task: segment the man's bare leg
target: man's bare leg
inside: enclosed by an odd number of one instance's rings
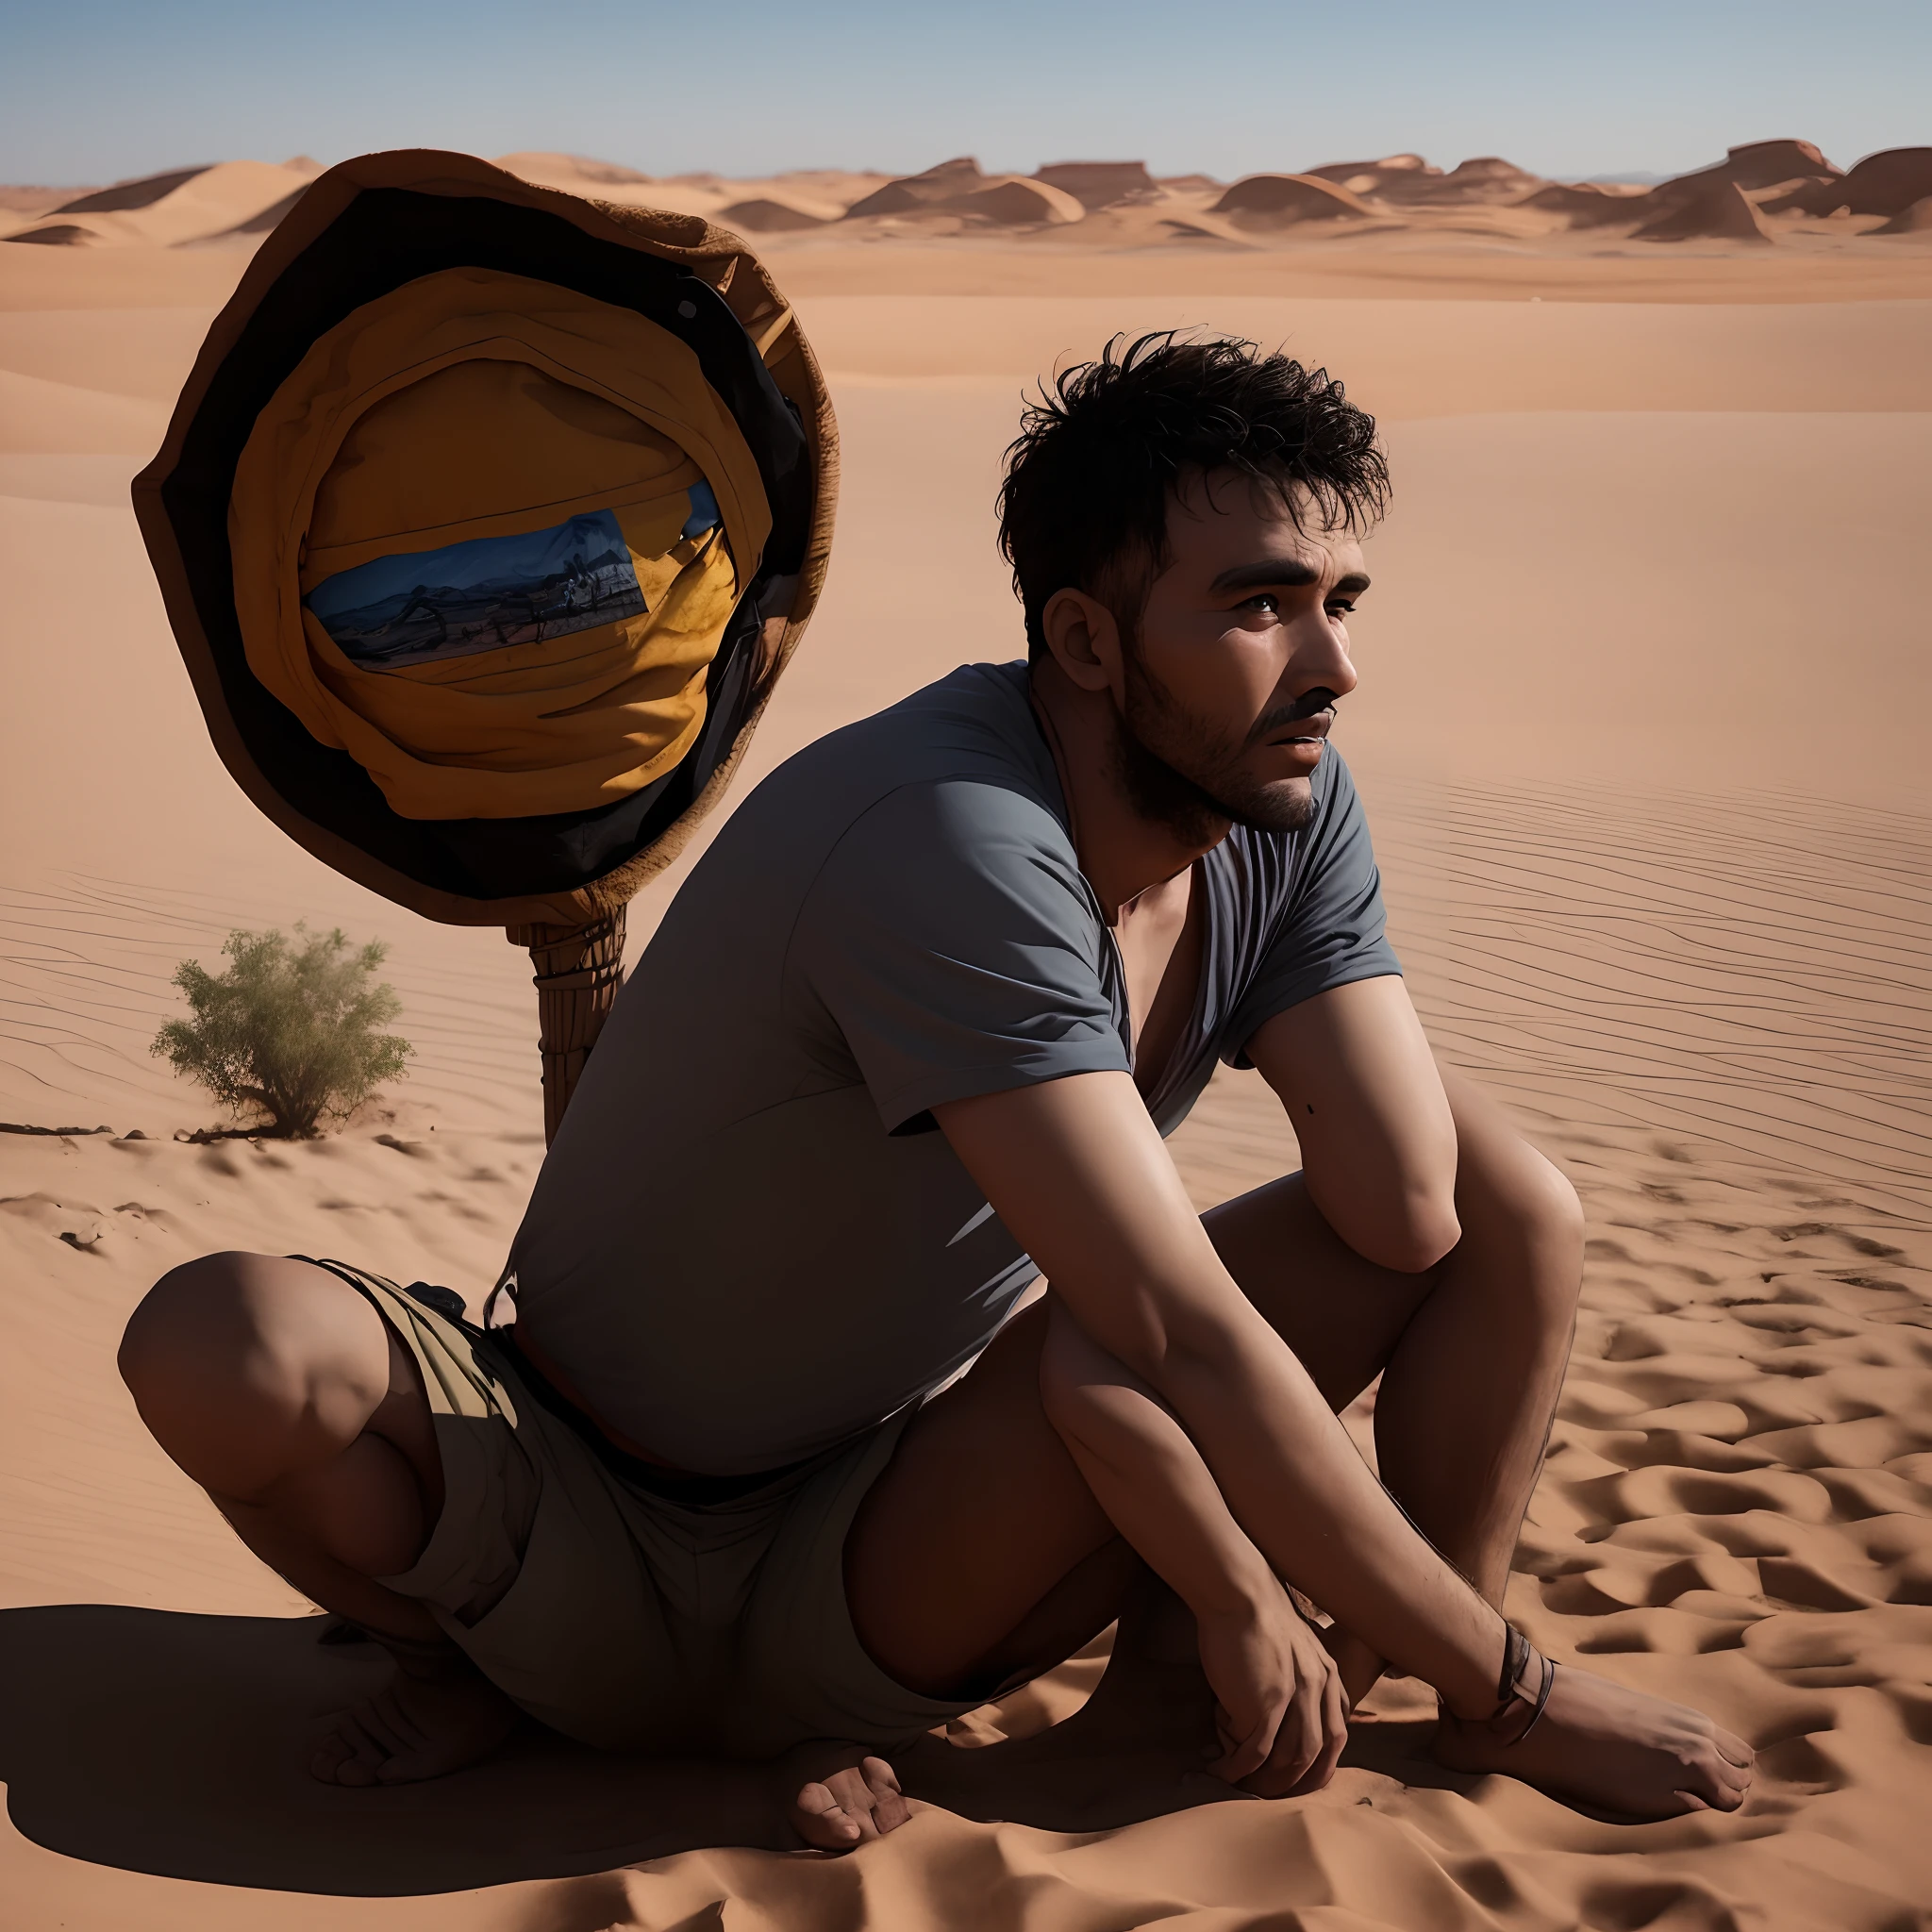
[[[1331,1232],[1296,1174],[1257,1190],[1204,1215],[1204,1223],[1235,1280],[1291,1347],[1331,1407],[1339,1411],[1384,1373],[1375,1421],[1382,1477],[1432,1544],[1497,1607],[1567,1361],[1581,1266],[1581,1220],[1573,1191],[1474,1087],[1449,1077],[1462,1147],[1457,1193],[1463,1241],[1435,1271],[1406,1275],[1364,1260]],[[865,1506],[847,1550],[848,1581],[861,1635],[891,1674],[912,1686],[988,1686],[1024,1663],[1024,1636],[1049,1636],[1035,1604],[1059,1602],[1072,1578],[1042,1600],[1040,1581],[1072,1550],[1083,1562],[1115,1534],[1038,1401],[1037,1358],[1046,1329],[1043,1308],[1018,1318],[962,1382],[926,1407]],[[1082,1622],[1106,1623],[1131,1572],[1121,1568],[1067,1627],[1071,1649],[1087,1640]],[[1364,1693],[1382,1661],[1357,1650],[1351,1697]],[[996,1557],[960,1577],[944,1546]],[[891,1599],[891,1633],[868,1628],[872,1605]],[[1003,1634],[982,1659],[970,1654],[993,1630]],[[896,1552],[919,1551],[902,1574]]]
[[[362,1627],[392,1652],[397,1669],[391,1685],[326,1723],[309,1767],[324,1781],[360,1786],[431,1778],[484,1755],[508,1735],[517,1710],[446,1641],[425,1607],[373,1580],[409,1569],[425,1546],[442,1506],[442,1471],[416,1362],[368,1300],[329,1271],[283,1257],[228,1253],[188,1263],[161,1279],[130,1318],[119,1364],[143,1419],[165,1452],[207,1491],[246,1546],[306,1596]]]
[[[1454,1549],[1457,1563],[1499,1588],[1541,1452],[1574,1318],[1580,1226],[1568,1187],[1458,1083],[1456,1102],[1470,1124],[1458,1201],[1467,1200],[1466,1235],[1454,1257],[1425,1275],[1401,1275],[1366,1264],[1332,1236],[1293,1178],[1219,1209],[1208,1224],[1230,1270],[1305,1364],[1322,1398],[1339,1408],[1385,1367],[1399,1371],[1378,1407],[1378,1441],[1394,1448],[1393,1480],[1414,1483],[1415,1508]],[[985,1694],[990,1657],[1011,1661],[1020,1614],[1033,1624],[1039,1645],[1025,1668],[1042,1672],[1069,1654],[1044,1629],[1078,1567],[1102,1547],[1107,1525],[1046,1418],[1025,1412],[1024,1364],[1044,1333],[1021,1318],[964,1379],[923,1411],[859,1513],[847,1547],[847,1589],[859,1636],[884,1669],[912,1688],[939,1695]],[[1370,1662],[1382,1656],[1456,1693],[1450,1705],[1462,1724],[1448,1752],[1461,1769],[1512,1771],[1607,1807],[1647,1815],[1738,1804],[1749,1783],[1749,1747],[1699,1714],[1574,1670],[1563,1671],[1542,1723],[1518,1746],[1482,1733],[1503,1652],[1501,1620],[1391,1507],[1358,1540],[1324,1536],[1332,1497],[1359,1491],[1359,1465],[1333,1423],[1282,1415],[1303,1445],[1291,1465],[1311,1529],[1289,1580],[1375,1630]],[[1438,1629],[1419,1606],[1449,1606],[1456,1629]],[[1455,1368],[1435,1374],[1430,1352],[1441,1350]]]
[[[1458,1139],[1457,1206],[1462,1240],[1443,1261],[1423,1274],[1400,1274],[1361,1259],[1331,1231],[1296,1175],[1256,1191],[1203,1217],[1218,1251],[1241,1288],[1290,1342],[1333,1408],[1342,1409],[1380,1373],[1374,1438],[1382,1480],[1431,1543],[1497,1608],[1548,1438],[1574,1334],[1582,1262],[1583,1217],[1568,1181],[1519,1136],[1495,1103],[1470,1082],[1444,1072]],[[1339,1631],[1334,1646],[1352,1702],[1365,1695],[1384,1667],[1371,1648]]]
[[[135,1310],[123,1343],[119,1364],[145,1422],[169,1456],[208,1492],[248,1548],[305,1595],[366,1629],[395,1658],[395,1675],[383,1690],[326,1721],[309,1767],[322,1781],[357,1786],[408,1782],[444,1774],[487,1755],[518,1722],[517,1708],[467,1661],[422,1606],[374,1580],[409,1569],[420,1557],[443,1506],[442,1470],[417,1362],[370,1302],[330,1271],[285,1257],[232,1253],[192,1261],[164,1277]],[[814,1746],[774,1767],[767,1779],[775,1811],[807,1844],[837,1850],[878,1835],[909,1816],[890,1767],[856,1748]]]
[[[1148,1573],[1102,1509],[1041,1402],[1041,1357],[1049,1331],[1049,1305],[1041,1301],[1011,1320],[964,1378],[926,1404],[862,1504],[844,1551],[848,1600],[859,1640],[891,1677],[927,1695],[990,1698],[1046,1673],[1119,1619],[1112,1659],[1097,1691],[1076,1717],[1022,1743],[965,1751],[924,1741],[898,1765],[914,1795],[977,1816],[990,1802],[998,1813],[1069,1830],[1122,1823],[1142,1791],[1171,1789],[1174,1776],[1215,1757],[1214,1701],[1195,1657],[1191,1618]],[[1235,1795],[1203,1774],[1204,1794]],[[1173,1808],[1164,1796],[1140,1809]]]

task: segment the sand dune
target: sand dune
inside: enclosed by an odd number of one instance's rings
[[[255,232],[247,225],[278,205],[290,205],[313,173],[295,167],[237,161],[159,175],[81,197],[17,228],[4,239],[17,242],[51,242],[82,246],[139,244],[175,246],[234,232]]]
[[[271,232],[291,209],[306,190],[298,187],[277,201],[209,239],[226,239],[230,237],[258,237]]]
[[[960,213],[1004,226],[1065,224],[1081,220],[1086,209],[1070,192],[1042,181],[1023,177],[1009,177],[974,191],[950,205]]]
[[[1264,246],[1270,230],[1303,230],[1331,250],[1427,244],[1451,248],[1504,244],[1526,251],[1563,249],[1574,234],[1596,252],[1692,242],[1719,250],[1758,251],[1768,242],[1841,247],[1872,227],[1824,222],[1845,199],[1835,192],[1840,173],[1812,142],[1776,139],[1733,147],[1722,162],[1649,187],[1551,182],[1498,156],[1469,158],[1447,172],[1413,153],[1250,176],[1225,189],[1200,176],[1153,181],[1138,164],[1069,164],[1062,172],[1085,214],[1056,225],[1050,244],[1097,250]],[[977,162],[964,157],[877,188],[847,210],[853,219],[899,216],[888,232],[901,240],[940,239],[962,232],[936,216],[958,210],[980,175]],[[1899,179],[1918,180],[1882,156],[1847,177],[1856,215],[1897,213]],[[1759,208],[1784,217],[1775,225],[1759,218]],[[1057,171],[1041,170],[1037,179],[1053,183]]]
[[[42,214],[77,197],[96,192],[91,189],[58,188],[40,185],[23,184],[0,187],[0,214],[29,218]]]
[[[129,211],[147,208],[208,170],[206,165],[135,179],[62,203],[54,212],[63,214]]]
[[[1932,231],[1932,195],[1926,195],[1909,204],[1890,221],[1874,232],[1880,234],[1917,234]]]
[[[1158,196],[1161,188],[1149,174],[1143,161],[1119,162],[1073,162],[1045,165],[1036,171],[1036,179],[1073,194],[1090,212]]]
[[[1480,157],[1464,160],[1448,173],[1415,155],[1400,155],[1374,162],[1334,164],[1307,171],[1315,178],[1339,184],[1355,193],[1394,206],[1436,206],[1508,205],[1545,184],[1544,179],[1499,157]]]
[[[1923,793],[1924,479],[1932,468],[1925,302],[1781,300],[1796,243],[1730,259],[1637,242],[1559,303],[1508,299],[1521,260],[1467,244],[1452,300],[1412,299],[1448,257],[1359,255],[1407,299],[1317,299],[1236,279],[1234,240],[1121,256],[1067,245],[1108,224],[1186,220],[1223,191],[1163,184],[1158,201],[1095,209],[1020,242],[831,245],[836,230],[800,231],[780,269],[834,382],[846,461],[838,555],[819,621],[760,732],[746,784],[808,740],[966,659],[1020,647],[987,508],[1023,382],[1112,333],[1185,321],[1241,330],[1335,367],[1387,423],[1397,491],[1355,637],[1364,677],[1338,734],[1370,801],[1399,951],[1438,1050],[1490,1082],[1577,1182],[1591,1222],[1585,1311],[1557,1428],[1511,1582],[1510,1609],[1551,1653],[1707,1705],[1759,1746],[1762,1783],[1744,1813],[1633,1828],[1584,1819],[1509,1781],[1453,1778],[1423,1756],[1425,1700],[1406,1681],[1378,1690],[1332,1790],[1311,1800],[1229,1803],[1101,1830],[1094,1806],[1121,1766],[1078,1767],[1055,1792],[988,1796],[1002,1824],[938,1809],[842,1863],[774,1857],[742,1780],[689,1779],[532,1740],[464,1777],[392,1794],[327,1791],[298,1770],[305,1726],[375,1670],[365,1653],[316,1645],[316,1624],[145,1439],[110,1366],[115,1333],[148,1280],[178,1258],[226,1244],[338,1253],[478,1295],[493,1276],[541,1152],[528,965],[495,935],[429,926],[350,887],[291,847],[240,798],[205,741],[124,497],[241,249],[0,249],[0,551],[17,650],[0,738],[0,1124],[113,1127],[85,1138],[1,1134],[0,1773],[8,1788],[0,1872],[8,1925],[588,1932],[593,1927],[1099,1932],[1155,1923],[1241,1932],[1545,1932],[1559,1926],[1906,1932],[1930,1897],[1927,1655],[1932,1655],[1932,821]],[[304,918],[387,938],[417,1062],[362,1121],[314,1144],[182,1143],[213,1110],[146,1052],[181,957],[211,958],[229,926]],[[1255,1077],[1222,1074],[1174,1148],[1202,1206],[1291,1166],[1292,1132]],[[1105,1668],[1097,1653],[956,1727],[966,1744],[1023,1734],[1076,1707]],[[616,181],[603,192],[751,198],[741,183]],[[777,177],[758,193],[835,202],[826,177]],[[641,943],[675,876],[633,910]]]
[[[653,177],[625,166],[580,156],[533,152],[522,152],[497,158],[497,165],[533,180],[545,174],[563,174],[587,186],[625,188],[649,185]]]
[[[1210,212],[1240,218],[1257,225],[1273,225],[1366,217],[1374,212],[1352,190],[1311,175],[1260,175],[1249,176],[1230,187],[1213,205]]]
[[[844,211],[846,222],[891,217],[895,227],[904,231],[909,219],[924,229],[944,233],[963,224],[1016,227],[1080,222],[1087,210],[1079,198],[1041,178],[985,175],[973,158],[956,158],[916,175],[892,180],[857,201]]]
[[[1563,217],[1571,228],[1595,227],[1632,220],[1635,211],[1630,205],[1640,193],[1647,198],[1648,191],[1617,189],[1607,185],[1549,183],[1525,195],[1518,206],[1526,208],[1543,210]]]
[[[824,170],[730,179],[708,173],[658,178],[618,164],[558,152],[517,151],[498,162],[529,179],[590,197],[714,217],[815,258],[856,239],[900,247],[991,244],[1010,234],[1040,249],[1077,249],[1084,258],[1166,252],[1283,257],[1283,271],[1300,273],[1309,244],[1320,246],[1327,268],[1345,256],[1414,257],[1420,250],[1581,262],[1646,256],[1653,248],[1691,242],[1711,258],[1764,258],[1767,242],[1813,258],[1824,253],[1890,265],[1923,229],[1897,218],[1932,190],[1924,148],[1870,156],[1846,175],[1810,142],[1782,138],[1733,146],[1722,162],[1650,186],[1552,182],[1499,156],[1468,157],[1447,171],[1413,152],[1248,176],[1230,187],[1201,175],[1154,178],[1140,160],[1049,163],[1029,175],[986,174],[974,157],[958,157],[910,175]],[[275,169],[248,161],[174,171],[96,192],[0,191],[0,239],[55,246],[244,244],[275,226],[316,171],[301,157]],[[1882,226],[1886,241],[1863,245]]]
[[[893,179],[851,205],[845,211],[847,219],[861,219],[873,215],[897,214],[923,208],[939,206],[977,191],[987,179],[974,158],[959,157],[938,164],[921,174]]]
[[[1542,184],[1542,178],[1499,157],[1481,157],[1464,160],[1441,178],[1439,192],[1446,198],[1505,202],[1512,200]]]
[[[1373,192],[1393,179],[1417,180],[1441,176],[1441,170],[1427,163],[1420,154],[1405,153],[1374,160],[1328,163],[1303,171],[1316,178],[1332,181],[1349,188],[1353,192]]]
[[[1731,147],[1724,161],[1660,184],[1653,192],[1659,195],[1687,184],[1708,180],[1727,181],[1745,191],[1765,191],[1802,181],[1824,181],[1842,176],[1843,171],[1828,160],[1812,142],[1790,140],[1774,140]]]
[[[1780,213],[1793,211],[1826,217],[1841,208],[1855,215],[1876,214],[1893,217],[1932,192],[1932,147],[1892,149],[1865,158],[1840,178],[1816,183],[1767,203],[1767,212]]]
[[[725,208],[761,198],[825,221],[837,219],[854,202],[888,179],[883,175],[832,171],[801,171],[777,176],[723,179],[711,174],[656,178],[614,164],[555,153],[519,152],[496,158],[495,164],[526,179],[589,197],[625,205],[646,206],[724,219]]]
[[[137,453],[166,425],[167,409],[153,403],[58,383],[0,369],[0,447],[9,452]]]
[[[1738,185],[1715,175],[1693,190],[1683,188],[1666,207],[1632,230],[1636,240],[1674,242],[1689,240],[1721,240],[1758,245],[1771,242],[1775,233]]]
[[[796,231],[824,225],[829,218],[808,212],[789,203],[766,197],[755,197],[727,205],[719,210],[716,219],[722,225],[742,234],[761,234]]]

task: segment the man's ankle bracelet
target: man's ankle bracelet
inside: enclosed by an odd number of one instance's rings
[[[1486,1722],[1486,1727],[1511,1745],[1522,1742],[1543,1716],[1555,1682],[1557,1664],[1538,1651],[1515,1626],[1506,1624],[1505,1653],[1499,1680],[1497,1707]],[[1524,1722],[1521,1715],[1526,1707],[1528,1715]]]

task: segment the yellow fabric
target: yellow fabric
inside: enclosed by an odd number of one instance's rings
[[[704,722],[708,666],[771,529],[756,460],[687,345],[641,317],[557,286],[470,268],[425,276],[358,310],[317,341],[261,413],[239,464],[228,513],[237,608],[250,668],[320,741],[349,751],[405,818],[508,817],[575,810],[606,803],[651,782],[683,757]],[[455,641],[425,661],[357,662],[303,600],[346,571],[463,543],[549,531],[574,517],[607,511],[615,517],[644,607],[643,614],[492,649]],[[723,528],[684,540],[693,487],[708,485]]]

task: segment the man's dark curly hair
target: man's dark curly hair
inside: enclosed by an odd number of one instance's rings
[[[1325,526],[1366,531],[1385,511],[1390,479],[1372,417],[1346,399],[1341,382],[1278,353],[1265,356],[1255,343],[1232,338],[1186,339],[1167,331],[1109,341],[1098,359],[1064,370],[1024,408],[1021,433],[1009,447],[999,502],[1000,543],[1024,608],[1030,657],[1045,654],[1041,613],[1056,591],[1072,587],[1102,599],[1132,632],[1152,582],[1168,562],[1167,512],[1175,487],[1191,473],[1233,473],[1277,491],[1298,524],[1311,508]]]

